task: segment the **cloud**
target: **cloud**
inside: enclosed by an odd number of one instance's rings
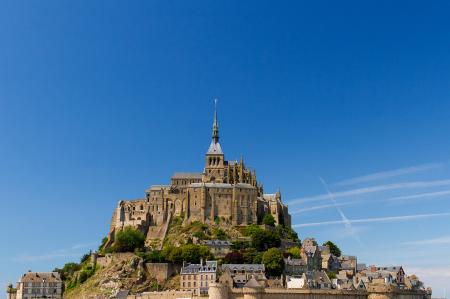
[[[432,187],[445,186],[450,185],[450,178],[445,180],[423,181],[408,182],[388,184],[361,188],[337,192],[333,193],[334,198],[339,198],[366,194],[394,190],[403,189],[426,188]],[[314,196],[291,200],[289,203],[291,205],[314,201],[325,200],[330,198],[330,194],[327,193]]]
[[[439,297],[444,298],[444,296],[448,295],[448,283],[450,279],[450,265],[442,265],[438,266],[429,267],[431,266],[419,267],[405,267],[405,271],[409,274],[415,274],[420,280],[424,282],[426,286],[432,287],[433,293],[433,297]]]
[[[317,210],[332,208],[337,207],[335,206],[340,207],[355,204],[361,202],[359,201],[352,201],[350,202],[341,203],[331,204],[320,205],[309,207],[301,208],[290,212],[291,215],[294,214],[304,213],[305,212]]]
[[[356,230],[354,230],[349,220],[345,215],[340,207],[337,206],[336,201],[333,194],[330,190],[327,184],[323,178],[319,177],[319,178],[330,198],[334,206],[340,215],[343,223],[348,234],[352,235],[359,243],[361,242]]]
[[[450,234],[449,236],[445,236],[437,238],[427,239],[414,241],[406,242],[405,242],[401,244],[408,245],[439,245],[450,244]]]
[[[399,222],[410,221],[414,220],[446,216],[450,216],[450,213],[436,213],[432,214],[423,214],[411,215],[399,216],[381,217],[377,218],[355,219],[348,219],[349,222],[353,224],[356,223],[378,223]],[[341,220],[333,220],[335,221],[330,221],[318,222],[298,224],[293,225],[294,228],[305,227],[320,226],[340,224],[345,224],[345,221]]]
[[[56,250],[51,252],[38,255],[33,255],[23,254],[13,258],[12,260],[15,262],[29,262],[44,261],[57,259],[69,257],[78,257],[82,254],[77,250],[82,249],[89,248],[96,245],[98,242],[91,242],[89,243],[82,243],[73,245],[69,248]]]
[[[450,190],[443,190],[445,191],[432,192],[416,194],[403,196],[395,197],[387,199],[386,201],[398,201],[403,200],[418,199],[429,198],[447,195],[450,195]]]
[[[378,180],[410,174],[424,171],[439,168],[445,165],[442,163],[427,163],[429,164],[424,164],[416,166],[409,167],[375,173],[363,176],[348,179],[332,184],[338,186],[350,185]]]

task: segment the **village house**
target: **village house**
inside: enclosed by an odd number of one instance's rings
[[[28,299],[35,298],[39,299],[42,298],[59,299],[63,298],[63,294],[64,288],[63,283],[60,276],[58,272],[28,272],[22,276],[20,280],[17,284],[16,288],[9,287],[7,293],[9,299]]]
[[[180,289],[183,291],[191,291],[198,296],[208,294],[208,290],[211,283],[215,282],[217,278],[218,268],[217,261],[208,261],[204,262],[201,260],[200,264],[183,264],[180,274]]]
[[[223,264],[221,267],[223,273],[222,274],[219,279],[219,281],[229,286],[238,288],[242,287],[253,277],[259,283],[263,286],[265,285],[267,280],[265,274],[265,266],[262,264]]]

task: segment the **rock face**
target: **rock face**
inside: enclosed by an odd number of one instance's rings
[[[159,284],[151,273],[148,272],[144,262],[141,258],[131,253],[127,254],[114,255],[110,264],[100,269],[91,277],[87,281],[73,289],[66,291],[65,298],[70,299],[105,299],[114,298],[119,291],[124,289],[128,290],[132,293],[139,293],[148,291],[170,289],[177,282],[171,281],[178,279],[174,276],[172,279]]]

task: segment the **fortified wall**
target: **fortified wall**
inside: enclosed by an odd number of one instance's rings
[[[212,284],[209,289],[209,299],[430,299],[428,294],[424,291],[401,290],[386,292],[374,292],[342,290],[324,290],[302,289],[284,289],[270,288],[266,289],[260,286],[239,288],[240,289],[235,288],[231,289],[227,286],[218,283],[216,284]]]

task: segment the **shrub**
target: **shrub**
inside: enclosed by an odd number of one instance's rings
[[[145,238],[144,234],[138,230],[131,227],[126,227],[117,233],[113,248],[115,252],[132,252],[138,249],[144,249]]]
[[[201,258],[206,259],[212,259],[213,257],[208,247],[201,245],[187,244],[182,246],[181,247],[182,252],[181,254],[182,260],[191,263],[199,263]]]
[[[331,253],[336,256],[339,257],[341,256],[341,251],[339,247],[331,241],[326,241],[328,242],[323,243],[323,246],[329,246],[330,250]]]
[[[278,276],[282,274],[283,269],[284,265],[284,261],[282,253],[278,248],[271,248],[265,252],[262,256],[262,262],[265,266],[266,272],[271,276]]]
[[[84,254],[81,258],[80,260],[80,264],[82,264],[89,260],[90,260],[90,259],[92,252],[91,252]]]
[[[155,263],[164,262],[165,259],[164,258],[161,252],[162,251],[153,250],[151,251],[144,252],[140,251],[137,251],[135,252],[137,256],[141,257],[144,261],[145,262]]]
[[[222,240],[226,240],[228,237],[225,231],[220,228],[215,228],[214,230],[213,228],[213,233],[216,239]]]
[[[275,226],[275,221],[274,217],[270,214],[266,214],[263,218],[262,223],[266,225],[273,226]]]
[[[287,251],[289,255],[293,258],[300,258],[301,254],[301,249],[298,247],[293,247],[289,249],[287,250],[289,251]]]

